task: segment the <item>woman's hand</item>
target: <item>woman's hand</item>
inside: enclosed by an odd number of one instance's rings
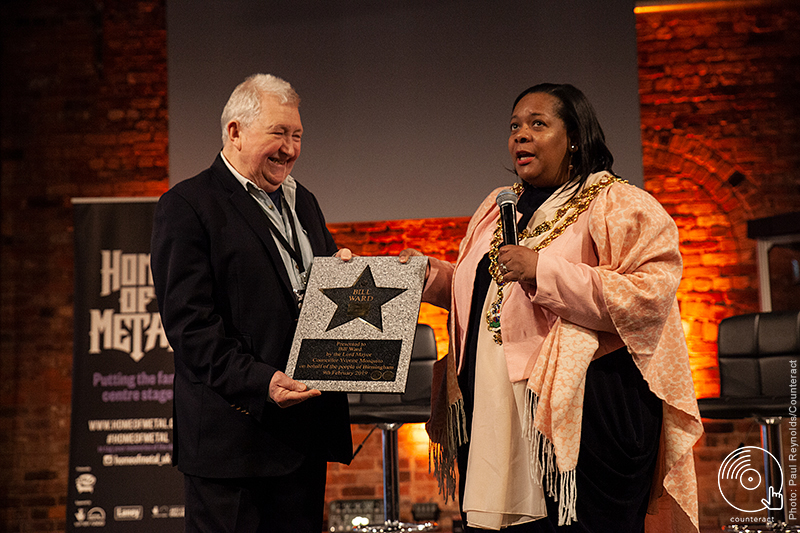
[[[350,249],[346,248],[342,248],[337,251],[334,257],[338,258],[345,262],[350,261],[354,255]]]
[[[408,262],[409,258],[413,256],[425,256],[421,252],[415,249],[411,248],[407,248],[402,250],[398,255],[399,262],[404,264]],[[426,282],[430,272],[430,261],[428,261],[426,268],[425,277]]]
[[[539,253],[523,246],[507,245],[501,247],[498,252],[498,263],[500,271],[503,276],[503,281],[510,282],[516,281],[529,283],[535,285],[536,281],[536,272]]]

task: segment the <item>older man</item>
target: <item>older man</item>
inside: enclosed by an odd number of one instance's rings
[[[271,75],[260,74],[249,77],[233,91],[222,114],[223,148],[210,168],[174,187],[160,198],[156,211],[151,250],[153,276],[163,323],[175,354],[174,461],[185,476],[187,532],[321,532],[327,461],[350,462],[352,450],[346,395],[312,390],[284,374],[308,270],[314,256],[335,254],[349,260],[349,250],[338,252],[315,197],[289,175],[300,153],[303,130],[299,112],[299,97],[288,83]]]

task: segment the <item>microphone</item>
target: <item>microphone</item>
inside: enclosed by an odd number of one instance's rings
[[[512,189],[507,189],[500,192],[496,198],[496,202],[500,210],[500,217],[503,240],[503,245],[518,245],[517,223],[516,219],[517,215],[516,205],[518,200],[517,194]]]

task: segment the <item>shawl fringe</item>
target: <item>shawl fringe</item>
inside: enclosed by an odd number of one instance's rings
[[[534,391],[527,389],[526,394],[531,416],[525,416],[524,433],[530,444],[530,474],[541,486],[543,482],[548,495],[558,502],[558,526],[568,525],[577,520],[576,506],[577,498],[576,473],[575,469],[561,472],[557,466],[554,445],[545,437],[543,433],[534,427],[534,420],[538,406],[538,397]]]
[[[641,322],[638,317],[654,308],[649,300],[656,288],[666,284],[675,289],[680,280],[680,258],[677,247],[677,226],[650,195],[633,187],[610,187],[607,195],[598,195],[601,200],[590,213],[582,231],[588,231],[597,246],[598,260],[604,266],[597,268],[603,287],[603,297],[620,339],[630,352],[651,390],[665,402],[662,449],[662,471],[654,481],[658,489],[651,492],[652,504],[663,512],[648,517],[646,527],[697,532],[697,485],[691,448],[703,432],[691,381],[688,356],[675,296],[664,293],[673,306],[661,323]],[[530,446],[532,478],[544,484],[549,495],[558,501],[558,525],[577,523],[575,471],[580,437],[583,385],[576,379],[583,374],[601,340],[596,334],[593,340],[573,325],[556,325],[545,340],[551,343],[561,339],[550,338],[551,335],[566,335],[563,354],[567,362],[581,366],[583,373],[566,370],[566,365],[559,364],[560,351],[557,345],[552,359],[537,360],[534,370],[537,374],[527,377],[530,390],[522,427]],[[432,464],[443,496],[455,498],[457,445],[466,442],[466,420],[460,391],[458,390],[456,358],[466,330],[465,317],[457,318],[455,276],[451,280],[451,312],[449,316],[450,353],[434,367],[432,415],[427,425],[432,444],[429,449],[429,469]],[[470,221],[453,272],[493,221],[496,191],[487,198]],[[658,276],[648,270],[644,294],[639,283],[629,283],[626,275],[657,257],[663,266]],[[540,208],[542,221],[557,206],[546,203]],[[600,173],[592,175],[589,181],[594,184],[607,174]],[[559,397],[554,413],[554,393]],[[552,388],[558,376],[559,389]],[[611,218],[621,218],[611,226]],[[556,441],[560,457],[555,456]]]
[[[430,435],[429,446],[429,474],[432,470],[437,481],[440,493],[446,504],[451,497],[455,502],[456,488],[456,463],[458,447],[466,443],[467,439],[466,417],[463,398],[458,398],[454,403],[448,406],[447,422],[440,435]]]

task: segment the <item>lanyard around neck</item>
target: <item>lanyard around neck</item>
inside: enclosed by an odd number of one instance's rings
[[[294,220],[293,212],[281,194],[281,199],[291,228],[294,246],[289,243],[282,233],[268,216],[266,218],[271,231],[275,237],[295,262],[300,273],[303,274],[305,270],[303,259],[296,226]]]

